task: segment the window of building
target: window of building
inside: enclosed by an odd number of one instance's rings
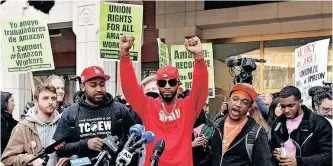
[[[143,79],[151,75],[156,74],[157,69],[158,71],[159,66],[159,62],[142,62],[141,65],[141,79]]]
[[[281,89],[286,86],[291,85],[295,86],[295,49],[302,46],[312,42],[318,41],[324,39],[330,38],[330,42],[328,54],[328,71],[327,78],[328,82],[332,82],[332,36],[323,36],[321,37],[299,38],[292,39],[272,40],[268,41],[264,41],[264,59],[267,61],[264,64],[264,89]]]
[[[209,1],[205,0],[204,5],[204,10],[218,9],[229,8],[245,6],[257,5],[262,4],[269,3],[284,2],[282,1]]]

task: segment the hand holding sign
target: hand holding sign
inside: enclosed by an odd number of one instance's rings
[[[202,46],[201,42],[199,38],[195,36],[196,37],[194,37],[188,40],[186,38],[185,41],[184,45],[185,45],[187,51],[188,51],[194,55],[194,59],[199,59],[203,58],[202,52],[203,52]]]
[[[120,54],[122,55],[129,56],[130,54],[129,50],[130,50],[133,45],[133,44],[135,40],[136,39],[132,36],[122,35],[120,38]]]

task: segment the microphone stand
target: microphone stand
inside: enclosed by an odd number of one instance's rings
[[[158,166],[159,161],[159,157],[157,156],[152,156],[150,160],[151,160],[151,166]]]
[[[105,162],[107,160],[111,161],[112,159],[112,158],[108,151],[106,150],[102,151],[102,152],[98,154],[98,156],[91,160],[96,160],[97,158],[97,161],[94,166],[98,166],[101,162],[103,160]]]

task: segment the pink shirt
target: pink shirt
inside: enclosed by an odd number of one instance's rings
[[[289,135],[289,139],[284,143],[284,147],[286,151],[287,155],[288,156],[292,157],[296,157],[296,147],[293,142],[290,138],[290,134],[293,130],[297,129],[302,120],[304,113],[302,114],[297,117],[293,119],[287,119],[286,124],[288,131]]]

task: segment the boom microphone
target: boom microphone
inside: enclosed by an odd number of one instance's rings
[[[154,147],[153,155],[150,160],[151,162],[151,166],[158,166],[159,159],[164,150],[165,146],[165,141],[163,139],[159,139],[161,140],[158,140]]]

